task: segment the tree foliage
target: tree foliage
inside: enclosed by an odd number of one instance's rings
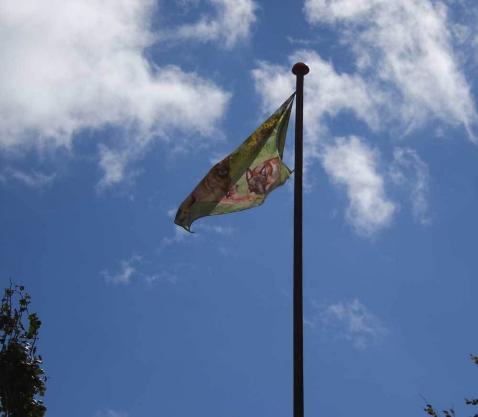
[[[427,403],[425,408],[424,409],[425,412],[429,415],[433,417],[440,417],[440,414],[431,404]],[[443,417],[455,417],[455,412],[453,408],[449,409],[442,410],[442,413]],[[466,405],[477,406],[478,404],[478,398],[470,399],[465,398],[465,403]],[[474,355],[470,355],[471,360],[475,363],[474,364],[478,365],[478,356]],[[473,417],[478,417],[478,413],[474,413]]]
[[[41,323],[36,313],[30,313],[29,308],[31,297],[25,290],[23,286],[11,284],[4,291],[4,295],[1,302],[0,321],[0,417],[43,417],[46,411],[46,407],[38,397],[43,397],[46,389],[46,376],[44,371],[41,367],[42,359],[37,353],[38,334]]]

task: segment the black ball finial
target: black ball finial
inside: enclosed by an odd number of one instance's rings
[[[309,67],[305,64],[301,62],[299,62],[295,64],[292,69],[292,73],[298,76],[298,75],[302,75],[303,76],[309,73]]]

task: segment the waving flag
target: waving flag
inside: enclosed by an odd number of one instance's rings
[[[190,231],[191,224],[197,219],[205,216],[229,213],[255,207],[263,203],[266,197],[271,191],[285,182],[291,174],[291,170],[283,163],[282,159],[290,113],[295,93],[286,100],[278,110],[271,116],[233,152],[214,166],[179,207],[175,219],[175,223]]]

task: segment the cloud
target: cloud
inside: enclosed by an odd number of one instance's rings
[[[126,260],[121,261],[119,270],[115,273],[111,273],[106,270],[102,271],[102,275],[107,283],[118,284],[123,284],[125,285],[131,283],[132,280],[138,273],[137,267],[142,258],[137,255],[133,255],[132,257]]]
[[[195,23],[182,25],[165,35],[166,39],[171,38],[175,39],[190,40],[204,42],[220,42],[225,48],[231,48],[242,41],[247,41],[251,34],[252,26],[256,20],[255,14],[257,7],[253,0],[208,0],[215,10],[215,16],[203,16]]]
[[[186,241],[213,234],[224,236],[230,236],[236,231],[232,226],[210,225],[203,223],[194,224],[194,233],[187,232],[184,228],[174,225],[174,232],[173,236],[167,236],[162,238],[159,250],[161,251],[173,245],[179,244]],[[172,221],[177,213],[177,208],[172,208],[167,210],[166,214]],[[214,161],[215,164],[218,161]]]
[[[28,172],[8,166],[0,171],[0,182],[5,183],[12,181],[18,182],[28,187],[35,188],[42,188],[51,184],[54,180],[56,176],[54,173],[48,174],[39,171],[33,170]]]
[[[380,0],[305,0],[304,10],[307,18],[311,23],[315,23],[323,21],[333,23],[340,20],[355,18],[363,18],[366,13],[384,2]]]
[[[366,125],[373,134],[395,139],[425,126],[433,126],[432,134],[437,131],[437,122],[448,125],[461,125],[468,131],[470,139],[474,140],[473,128],[477,121],[475,106],[458,57],[459,53],[453,49],[453,40],[448,28],[453,25],[445,5],[440,2],[401,0],[394,2],[382,0],[305,0],[305,14],[312,25],[332,25],[340,31],[341,45],[356,57],[350,72],[340,72],[332,62],[325,60],[312,49],[297,50],[289,56],[289,65],[285,66],[263,61],[251,72],[264,109],[270,111],[294,89],[294,78],[289,71],[293,63],[299,61],[307,62],[311,70],[307,76],[304,88],[304,152],[307,183],[312,162],[319,160],[334,183],[343,186],[349,199],[347,219],[362,235],[371,235],[390,224],[398,207],[385,193],[385,185],[397,185],[408,191],[414,216],[422,225],[429,222],[428,192],[430,179],[427,166],[411,148],[396,148],[389,172],[379,168],[378,150],[368,151],[365,139],[335,140],[334,131],[336,118],[340,113],[347,112]],[[338,152],[348,156],[363,167],[358,172],[364,175],[358,179],[334,157]],[[455,28],[455,32],[463,32],[463,28]]]
[[[305,321],[305,324],[313,328],[318,326],[327,334],[350,341],[355,348],[361,350],[365,349],[380,342],[390,331],[384,326],[379,318],[372,313],[356,298],[350,301],[345,301],[318,307],[312,318]]]
[[[406,189],[408,195],[411,201],[412,209],[415,218],[422,224],[429,224],[431,220],[429,214],[429,207],[428,200],[430,176],[428,166],[420,157],[417,152],[409,148],[394,148],[393,161],[391,165],[390,172],[391,180],[396,184]]]
[[[133,281],[140,282],[150,285],[158,283],[165,283],[174,284],[178,281],[181,270],[186,266],[180,263],[176,263],[172,270],[155,262],[154,258],[136,255],[132,255],[129,259],[119,261],[119,269],[115,272],[110,272],[104,269],[101,273],[106,283],[117,285],[127,285],[132,283]]]
[[[219,235],[228,236],[232,235],[235,231],[233,227],[229,226],[209,225],[203,223],[196,226],[195,225],[196,230],[202,231]]]
[[[341,186],[345,187],[349,202],[345,217],[358,233],[369,236],[390,225],[396,210],[395,204],[386,196],[383,176],[379,173],[378,160],[378,151],[369,147],[357,137],[352,136],[348,138],[338,138],[334,144],[326,146],[323,158],[323,166],[333,182]]]
[[[184,229],[181,227],[175,225],[174,228],[174,235],[169,237],[165,237],[161,240],[160,249],[161,250],[189,239],[189,240],[197,237],[197,235],[193,233],[188,232]]]
[[[310,188],[308,171],[313,160],[320,160],[324,145],[332,138],[329,129],[330,121],[342,112],[349,112],[366,123],[373,130],[377,129],[379,121],[376,102],[380,95],[372,93],[363,79],[359,76],[337,72],[332,63],[326,61],[313,51],[304,49],[295,52],[289,56],[289,66],[271,64],[263,61],[251,72],[255,84],[255,88],[261,99],[264,112],[274,111],[282,101],[295,90],[295,80],[291,72],[292,64],[299,61],[306,62],[310,69],[304,87],[304,165],[306,186]]]
[[[128,414],[126,413],[110,409],[108,410],[101,410],[96,412],[95,417],[128,417]]]
[[[408,131],[421,126],[432,119],[438,119],[449,124],[462,124],[467,130],[471,139],[474,139],[472,128],[477,122],[477,116],[470,88],[461,70],[452,47],[452,43],[446,6],[443,2],[426,0],[321,0],[306,0],[304,10],[310,24],[332,24],[343,33],[342,40],[356,53],[358,73],[365,78],[370,86],[376,86],[389,96],[385,103],[390,103],[388,113],[403,123]]]
[[[257,90],[261,96],[264,108],[271,111],[294,87],[294,79],[289,72],[293,62],[304,61],[312,68],[305,81],[304,126],[312,144],[316,144],[319,138],[326,136],[330,120],[342,111],[351,111],[357,119],[364,121],[374,131],[402,132],[406,134],[436,119],[451,125],[463,124],[473,140],[472,128],[477,123],[477,115],[472,95],[453,48],[452,36],[447,28],[453,24],[448,17],[446,6],[440,2],[432,3],[428,0],[398,0],[393,2],[384,0],[306,0],[304,9],[308,21],[313,25],[334,25],[341,39],[341,45],[353,53],[356,59],[352,71],[348,73],[338,72],[332,62],[326,61],[312,49],[298,50],[289,56],[289,66],[283,66],[261,61],[252,72]]]
[[[178,278],[179,277],[175,274],[168,271],[160,271],[159,273],[147,276],[145,278],[146,283],[152,285],[150,284],[159,283],[169,283],[173,284],[177,282]]]
[[[125,170],[128,162],[131,157],[131,154],[127,148],[121,149],[112,149],[103,145],[99,145],[99,165],[104,174],[98,185],[98,189],[100,190],[123,181],[126,175]],[[137,151],[141,152],[141,147],[139,147]]]
[[[190,134],[211,136],[215,133],[231,95],[215,84],[192,72],[185,72],[177,66],[164,66],[148,61],[143,52],[153,41],[154,35],[150,28],[154,4],[152,0],[139,1],[131,0],[83,0],[72,2],[57,0],[46,0],[40,3],[33,0],[21,1],[5,0],[0,7],[0,22],[2,29],[0,44],[2,63],[0,70],[0,150],[6,151],[17,150],[72,149],[72,144],[78,132],[109,127],[119,127],[100,149],[100,165],[104,171],[103,186],[113,185],[125,178],[125,168],[130,161],[141,156],[154,139],[160,138],[167,141],[168,135],[180,131],[184,137]]]
[[[232,226],[209,225],[204,223],[200,223],[193,226],[194,233],[187,232],[184,228],[174,225],[174,235],[165,237],[161,240],[159,251],[163,250],[173,245],[179,244],[183,242],[190,242],[191,240],[210,235],[212,234],[227,237],[231,236],[236,231]],[[173,217],[177,210],[168,210],[168,216]]]
[[[325,61],[316,52],[309,50],[302,50],[291,55],[289,59],[291,64],[298,61],[306,61],[311,69],[305,84],[304,99],[304,161],[307,171],[314,160],[320,161],[333,183],[345,187],[349,201],[346,218],[359,234],[370,236],[391,223],[396,205],[385,195],[384,180],[378,170],[378,151],[370,149],[363,140],[354,137],[333,140],[329,128],[330,121],[341,112],[347,111],[366,123],[372,129],[378,129],[379,123],[378,113],[380,94],[371,90],[360,76],[338,73],[331,63]],[[258,94],[260,93],[264,109],[270,110],[294,88],[294,80],[289,68],[262,62],[252,72]]]
[[[274,65],[266,62],[259,62],[258,67],[252,71],[252,76],[255,82],[255,87],[262,100],[263,108],[268,111],[275,109],[295,88],[295,80],[291,72],[292,64],[298,61],[306,62],[311,70],[307,76],[304,88],[304,121],[304,128],[310,142],[318,142],[320,133],[323,133],[327,119],[335,117],[341,112],[348,111],[365,122],[374,130],[378,124],[378,115],[376,106],[377,94],[373,95],[369,87],[360,76],[356,75],[337,72],[332,63],[326,61],[313,51],[304,49],[295,52],[289,56],[289,66]]]
[[[174,219],[174,218],[176,214],[178,209],[174,207],[175,208],[171,208],[167,210],[167,215],[169,218]]]

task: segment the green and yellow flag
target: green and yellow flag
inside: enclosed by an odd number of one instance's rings
[[[282,159],[288,125],[291,109],[295,94],[287,99],[277,111],[271,116],[232,153],[215,165],[211,169],[179,207],[174,222],[189,231],[192,223],[197,219],[205,216],[229,213],[255,207],[263,203],[268,193],[285,182],[291,174],[291,170],[283,163]]]

